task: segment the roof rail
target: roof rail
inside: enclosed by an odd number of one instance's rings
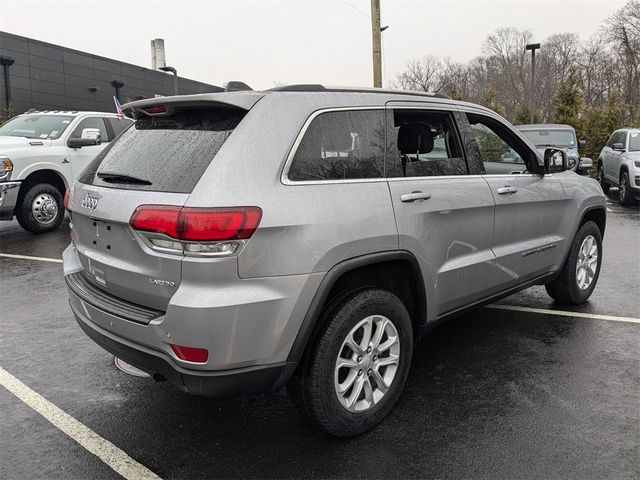
[[[326,87],[320,84],[293,84],[272,88],[265,91],[270,92],[324,92],[367,93],[390,94],[404,95],[423,96],[434,98],[451,99],[451,96],[438,92],[434,93],[417,91],[399,90],[375,88],[347,87]]]

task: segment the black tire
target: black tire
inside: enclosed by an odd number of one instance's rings
[[[389,413],[398,399],[405,385],[411,362],[413,346],[413,332],[410,318],[405,306],[397,296],[385,290],[369,288],[343,295],[340,300],[329,305],[319,320],[321,326],[319,332],[311,341],[296,372],[287,387],[292,400],[307,420],[330,434],[341,437],[348,437],[362,434],[380,423]],[[335,367],[338,356],[343,351],[343,343],[350,332],[363,320],[372,315],[381,315],[389,319],[397,331],[400,347],[397,368],[386,393],[372,406],[361,412],[349,411],[338,398],[334,384]]]
[[[30,186],[26,186],[26,190],[20,193],[15,212],[16,217],[20,225],[26,230],[33,233],[42,233],[54,230],[59,227],[64,217],[63,195],[57,188],[50,184],[45,183],[41,183]],[[40,215],[38,219],[34,214],[33,202],[38,202],[39,197],[43,197],[47,198],[47,203],[54,202],[56,210],[51,219],[43,220],[46,218]]]
[[[574,239],[566,262],[558,277],[551,282],[545,285],[547,293],[556,301],[564,304],[573,305],[577,305],[586,301],[592,293],[597,283],[602,261],[602,235],[597,225],[592,221],[588,221],[582,225]],[[578,258],[583,241],[589,236],[592,236],[596,242],[598,259],[595,273],[591,282],[587,288],[581,289],[578,285],[577,271]]]
[[[603,191],[606,195],[609,192],[610,188],[610,184],[605,181],[604,176],[602,162],[598,162],[597,171],[598,180]]]
[[[633,194],[631,190],[630,185],[629,175],[626,170],[621,172],[619,184],[619,205],[625,206],[633,204],[635,200]]]

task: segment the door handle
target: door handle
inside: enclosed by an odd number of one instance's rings
[[[414,192],[403,194],[400,197],[401,201],[406,203],[413,202],[417,200],[427,200],[431,198],[431,194],[429,193],[425,193],[418,191],[414,191]]]
[[[506,186],[498,188],[497,191],[498,194],[502,195],[515,193],[519,190],[515,187],[512,187],[508,185],[506,185]]]

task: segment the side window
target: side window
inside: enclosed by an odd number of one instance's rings
[[[533,161],[533,153],[518,137],[499,121],[482,115],[472,114],[467,114],[471,129],[473,133],[486,174],[501,174],[520,173],[527,170],[527,161]]]
[[[389,172],[387,176],[414,177],[460,175],[468,175],[468,169],[459,138],[450,113],[446,112],[419,110],[394,110],[394,126],[397,148],[397,166],[394,172]]]
[[[298,181],[357,179],[380,178],[384,176],[385,123],[383,110],[355,110],[322,113],[313,119],[296,151],[287,175],[289,180]]]
[[[613,133],[607,144],[608,147],[612,147],[614,143],[621,143],[625,144],[625,138],[626,132],[622,131],[618,131]]]
[[[114,139],[117,136],[123,131],[133,124],[133,120],[126,118],[121,118],[107,117],[103,119],[108,123],[112,130]]]
[[[103,119],[99,117],[89,117],[80,121],[80,122],[73,131],[70,136],[72,138],[81,138],[83,130],[87,128],[98,129],[100,130],[101,138],[102,143],[106,143],[110,141]]]

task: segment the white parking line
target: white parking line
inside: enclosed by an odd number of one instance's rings
[[[491,304],[493,305],[487,305],[486,308],[515,311],[522,312],[535,313],[549,315],[563,316],[580,318],[584,318],[609,321],[613,321],[631,323],[640,324],[640,318],[624,317],[578,312],[536,308],[506,305]]]
[[[0,257],[19,259],[32,260],[45,262],[58,263],[63,263],[62,259],[60,259],[45,257],[29,256],[12,254],[4,253],[0,253]]]
[[[130,457],[123,451],[60,409],[6,371],[0,367],[0,384],[55,426],[91,453],[98,457],[104,463],[126,479],[160,479],[157,475]]]

